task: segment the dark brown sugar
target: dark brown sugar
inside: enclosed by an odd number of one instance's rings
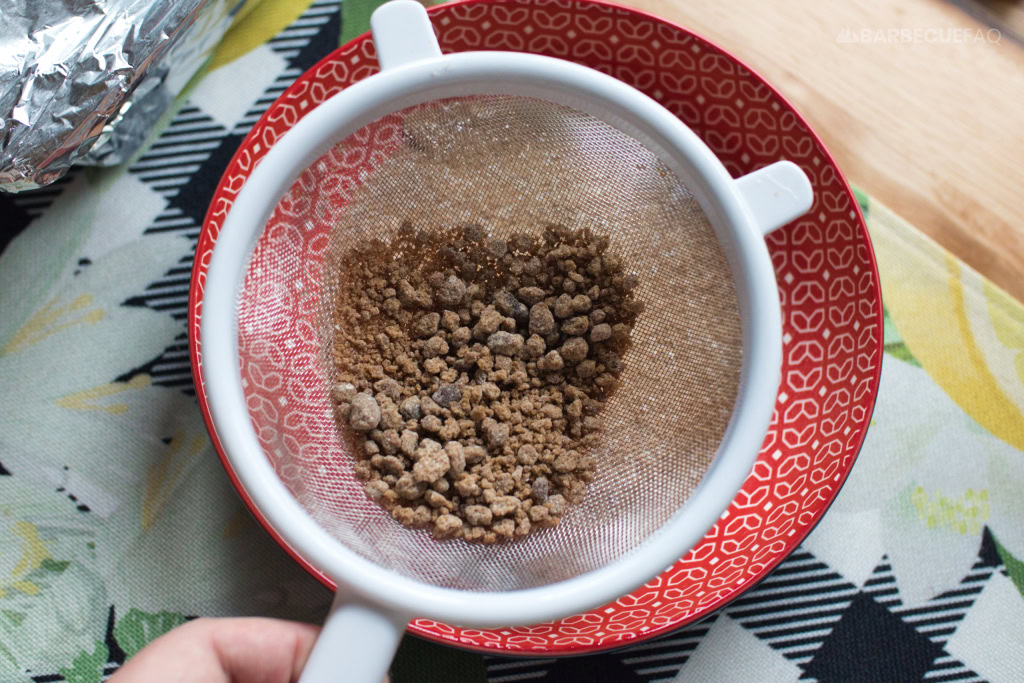
[[[355,468],[368,493],[404,525],[433,529],[433,534],[489,543],[557,524],[568,506],[581,502],[598,466],[591,454],[601,438],[601,410],[620,382],[631,333],[643,306],[635,297],[637,281],[610,248],[609,238],[552,225],[539,234],[517,233],[500,240],[478,226],[428,230],[405,225],[391,241],[369,240],[355,246],[341,258],[333,324],[334,402],[338,423],[357,458]]]

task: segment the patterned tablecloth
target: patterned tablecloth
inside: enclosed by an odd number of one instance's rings
[[[120,169],[79,171],[41,193],[0,198],[4,246],[0,268],[0,680],[99,681],[150,640],[192,616],[253,614],[319,621],[332,597],[273,544],[245,511],[212,449],[195,402],[188,363],[185,317],[192,252],[211,192],[246,131],[281,91],[320,57],[365,29],[371,6],[360,2],[264,0],[238,23],[138,158]],[[634,680],[1022,680],[1024,667],[1024,308],[867,196],[861,198],[878,258],[886,308],[885,351],[880,396],[864,451],[832,509],[803,545],[756,588],[710,618],[666,637],[612,653],[565,659],[486,658],[406,637],[393,670],[393,681]]]

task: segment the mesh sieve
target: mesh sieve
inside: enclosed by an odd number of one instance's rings
[[[389,113],[341,141],[307,168],[277,205],[252,252],[239,302],[239,350],[247,407],[262,448],[282,481],[317,523],[347,547],[384,568],[436,586],[473,591],[506,591],[547,585],[602,567],[636,548],[685,504],[711,463],[731,417],[739,383],[742,351],[741,320],[729,264],[710,224],[691,194],[658,158],[640,142],[599,119],[562,105],[530,97],[502,95],[439,100]],[[333,380],[328,350],[333,338],[330,313],[340,292],[335,265],[347,250],[371,237],[389,241],[406,220],[425,230],[476,222],[497,238],[557,223],[610,236],[611,248],[639,278],[638,297],[647,305],[633,332],[633,346],[625,356],[621,388],[603,409],[604,440],[595,453],[598,471],[583,503],[570,509],[559,525],[516,541],[489,546],[433,538],[428,532],[407,529],[367,497],[353,470],[354,458],[335,424],[327,391]]]

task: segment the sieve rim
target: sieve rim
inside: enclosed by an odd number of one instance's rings
[[[206,387],[212,424],[245,494],[283,539],[327,575],[390,609],[467,625],[531,623],[569,614],[623,595],[669,566],[703,537],[736,495],[756,458],[771,418],[781,368],[781,322],[773,269],[763,237],[733,180],[720,162],[686,125],[645,95],[604,74],[557,59],[519,53],[486,52],[450,55],[384,72],[353,85],[319,106],[277,141],[241,189],[222,228],[208,268],[201,324]],[[603,568],[543,587],[503,592],[469,592],[432,586],[386,570],[354,553],[323,531],[288,492],[265,457],[252,430],[237,369],[237,295],[249,255],[274,206],[301,171],[336,142],[380,116],[415,103],[410,97],[441,98],[444,87],[463,88],[475,78],[486,86],[517,84],[530,92],[500,94],[537,94],[545,85],[558,86],[547,99],[563,103],[565,91],[615,104],[625,120],[642,119],[661,159],[679,162],[681,179],[693,192],[716,230],[728,228],[734,241],[719,240],[726,247],[740,297],[744,355],[740,390],[730,423],[713,463],[688,502],[637,548]],[[621,123],[596,115],[622,130]],[[489,604],[481,615],[481,600]]]

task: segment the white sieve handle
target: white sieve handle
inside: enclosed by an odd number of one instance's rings
[[[342,680],[348,683],[379,683],[385,678],[391,662],[409,620],[408,616],[390,612],[378,606],[370,606],[344,591],[338,591],[327,618],[299,679],[299,683],[331,683]]]
[[[778,161],[741,177],[734,182],[756,225],[765,235],[799,217],[809,210],[813,202],[813,190],[805,173],[792,161]]]
[[[414,0],[392,0],[379,7],[371,16],[370,22],[373,39],[382,72],[406,64],[442,56],[441,52],[431,23],[423,6]]]

